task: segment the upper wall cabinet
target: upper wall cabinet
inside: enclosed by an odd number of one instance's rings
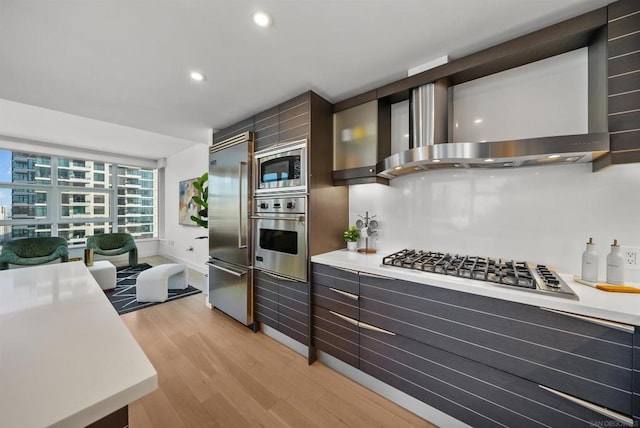
[[[385,157],[389,155],[391,132],[391,108],[389,104],[376,99],[374,92],[371,96],[372,100],[340,110],[335,108],[333,118],[333,144],[334,148],[333,169],[333,182],[337,185],[351,184],[378,183],[388,184],[388,180],[376,176],[376,164]]]
[[[333,119],[334,171],[360,167],[377,164],[377,101],[375,100],[334,114]]]
[[[473,142],[496,141],[588,133],[588,56],[587,47],[573,51],[451,87],[452,99],[450,121],[449,142]]]

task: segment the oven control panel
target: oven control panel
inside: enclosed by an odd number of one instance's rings
[[[299,197],[282,197],[256,198],[255,203],[255,212],[258,214],[262,213],[277,214],[285,214],[289,213],[296,214],[304,214],[306,211],[306,197],[303,196]]]

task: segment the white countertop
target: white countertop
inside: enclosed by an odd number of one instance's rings
[[[640,294],[612,292],[605,292],[592,287],[574,282],[573,275],[561,274],[562,278],[578,296],[580,300],[573,300],[504,287],[481,281],[382,265],[382,258],[399,250],[379,251],[375,254],[365,254],[343,250],[339,250],[314,256],[310,258],[312,262],[400,279],[495,298],[588,316],[605,319],[622,323],[640,326]]]
[[[157,374],[154,368],[83,263],[71,262],[0,271],[0,427],[43,427],[48,426],[83,427],[123,407],[157,388]]]

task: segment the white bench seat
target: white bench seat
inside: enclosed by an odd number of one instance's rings
[[[165,302],[168,298],[168,289],[185,289],[188,287],[187,278],[187,272],[184,265],[171,263],[155,266],[140,273],[137,278],[136,283],[136,300],[140,302]]]

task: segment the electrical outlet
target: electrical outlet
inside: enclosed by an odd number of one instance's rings
[[[640,270],[640,259],[639,261],[640,253],[640,248],[625,247],[621,249],[624,260],[626,269],[635,270]]]

